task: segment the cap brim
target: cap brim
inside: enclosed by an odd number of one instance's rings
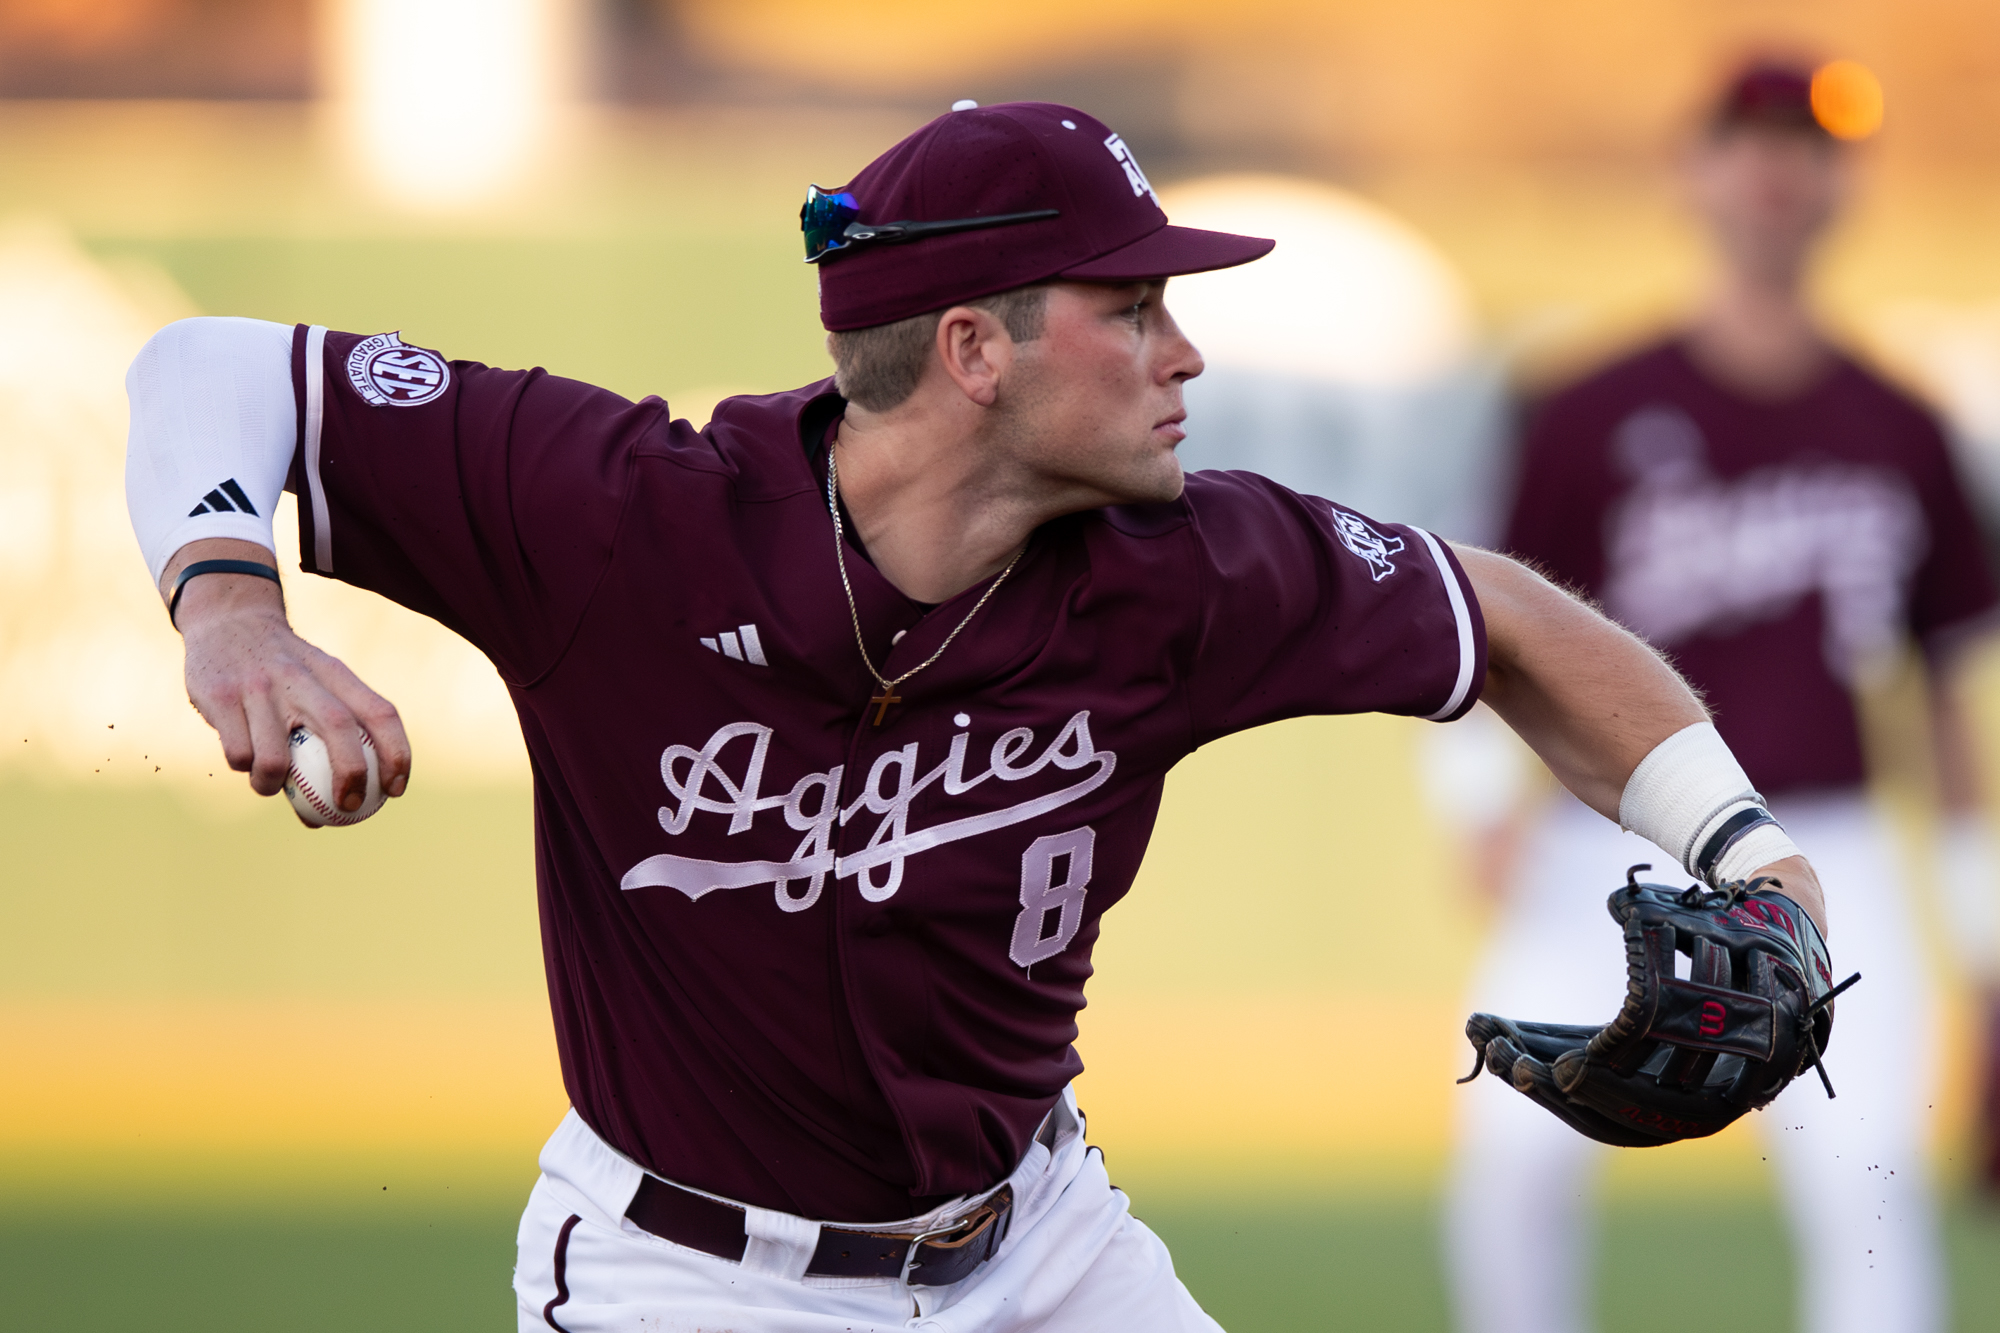
[[[1110,282],[1141,281],[1228,268],[1263,257],[1276,246],[1274,240],[1213,231],[1167,225],[1129,244],[1061,271],[1059,277],[1081,281]]]

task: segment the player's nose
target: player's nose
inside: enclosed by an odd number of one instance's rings
[[[1165,326],[1162,342],[1163,354],[1161,359],[1162,381],[1193,379],[1205,371],[1205,361],[1198,349],[1179,327],[1171,313],[1162,308],[1162,316]]]

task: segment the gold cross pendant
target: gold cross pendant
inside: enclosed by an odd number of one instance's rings
[[[872,726],[879,727],[883,721],[889,706],[903,701],[901,697],[894,694],[894,685],[885,685],[881,694],[870,698],[870,702],[877,706]]]

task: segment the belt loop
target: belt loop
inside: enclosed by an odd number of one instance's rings
[[[745,1208],[744,1227],[748,1240],[741,1262],[744,1269],[794,1281],[802,1280],[814,1255],[820,1232],[819,1224],[808,1219],[766,1209],[751,1206]]]
[[[1052,1110],[1058,1121],[1058,1139],[1068,1134],[1082,1132],[1084,1124],[1080,1109],[1076,1101],[1073,1086],[1066,1085]]]

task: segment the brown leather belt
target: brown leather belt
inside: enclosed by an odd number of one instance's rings
[[[883,1232],[821,1224],[815,1252],[805,1271],[810,1276],[858,1278],[898,1278],[911,1285],[942,1286],[960,1282],[997,1251],[1008,1231],[1014,1199],[1011,1187],[1003,1184],[964,1216],[942,1229],[920,1232]],[[643,1177],[625,1216],[648,1233],[720,1258],[741,1262],[748,1246],[744,1208],[694,1192],[649,1174]],[[1057,1133],[1053,1113],[1036,1133],[1036,1141],[1053,1151]]]

